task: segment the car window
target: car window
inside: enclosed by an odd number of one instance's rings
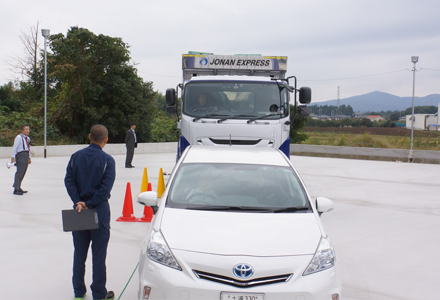
[[[201,164],[181,164],[173,182],[167,201],[167,207],[180,208],[192,208],[196,206],[206,206],[208,210],[210,206],[232,206],[260,208],[308,207],[309,204],[303,187],[293,169],[289,167],[241,164],[214,164],[205,163]]]

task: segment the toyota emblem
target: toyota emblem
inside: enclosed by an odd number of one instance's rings
[[[245,264],[238,264],[234,266],[233,271],[234,275],[239,278],[248,278],[252,276],[253,274],[253,267],[249,265]]]

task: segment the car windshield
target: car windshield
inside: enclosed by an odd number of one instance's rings
[[[259,82],[194,82],[186,85],[183,99],[183,113],[197,118],[220,118],[224,120],[231,119],[251,119],[264,117],[264,119],[278,119],[288,116],[288,91],[283,85],[279,85],[275,82],[271,83]]]
[[[269,165],[235,164],[196,163],[192,164],[182,164],[176,174],[169,192],[166,206],[170,208],[228,211],[263,212],[310,212],[310,207],[303,187],[293,169],[289,167],[273,166]]]

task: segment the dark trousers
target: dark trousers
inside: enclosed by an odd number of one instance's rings
[[[132,162],[134,154],[134,148],[128,147],[127,148],[126,159],[125,166],[128,167],[132,166]]]
[[[18,153],[17,153],[15,157],[16,163],[16,170],[14,182],[14,186],[13,184],[15,190],[19,190],[21,188],[21,184],[24,177],[26,173],[29,163],[29,152],[27,151],[23,151]]]
[[[99,229],[93,230],[76,231],[72,232],[73,237],[74,249],[73,277],[72,279],[75,297],[81,297],[85,294],[87,290],[84,279],[85,275],[85,266],[90,242],[92,242],[92,269],[93,274],[91,287],[93,299],[103,299],[107,296],[106,283],[106,264],[105,264],[109,239],[111,231],[100,224]]]

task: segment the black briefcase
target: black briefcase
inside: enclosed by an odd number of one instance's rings
[[[84,209],[79,212],[75,209],[69,210],[62,210],[63,231],[67,232],[70,231],[91,230],[100,228],[99,226],[97,210],[94,208],[92,209]]]

